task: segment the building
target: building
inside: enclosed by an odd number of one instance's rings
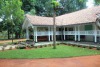
[[[100,42],[100,28],[99,30],[100,25],[98,20],[96,19],[98,19],[100,14],[99,15],[100,11],[100,6],[96,6],[96,7],[89,8],[78,11],[72,13],[66,14],[59,16],[56,17],[56,27],[57,25],[56,32],[56,40],[64,40],[79,41],[85,41]],[[35,42],[42,41],[52,41],[53,39],[53,19],[52,17],[48,17],[34,16],[26,14],[26,16],[25,20],[23,24],[23,29],[26,29],[26,37],[28,40],[31,36],[32,39],[32,36]]]

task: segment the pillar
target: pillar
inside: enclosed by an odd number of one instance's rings
[[[29,40],[29,31],[27,27],[26,30],[26,39]]]
[[[52,34],[51,32],[52,36],[52,42],[53,40],[53,26],[51,30]]]
[[[33,30],[34,33],[34,42],[37,42],[35,40],[36,40],[35,36],[36,38],[35,33],[35,26],[34,28],[34,32]]]
[[[80,25],[78,25],[78,41],[80,41]]]
[[[97,42],[97,28],[95,24],[94,25],[94,42]]]
[[[63,31],[64,35],[64,41],[65,39],[65,26]]]
[[[37,43],[37,27],[35,28],[36,32],[35,30],[36,40],[35,40]]]
[[[50,27],[48,27],[48,39],[50,42],[50,34],[51,36],[50,31]]]
[[[76,25],[74,29],[76,30],[74,30],[75,32],[75,41],[77,41],[77,36]]]

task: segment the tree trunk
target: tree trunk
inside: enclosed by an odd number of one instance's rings
[[[12,24],[12,44],[13,42],[13,31],[14,33],[13,29],[14,31],[13,27],[14,28]]]
[[[15,35],[15,39],[18,39],[18,33],[16,31]]]
[[[56,14],[55,10],[54,10],[53,23],[53,49],[56,49],[56,25],[55,20]]]
[[[8,28],[8,39],[10,39],[10,30]]]

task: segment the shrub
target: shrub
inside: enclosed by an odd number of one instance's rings
[[[44,45],[44,47],[47,47],[47,45]]]
[[[60,45],[58,42],[57,45]]]
[[[98,45],[97,50],[100,50],[100,46],[99,47]]]
[[[89,49],[92,49],[93,47],[94,46],[89,46]]]
[[[37,48],[37,46],[34,46],[34,48]]]
[[[17,49],[25,49],[27,47],[25,46],[18,46]]]
[[[38,46],[41,48],[42,48],[42,45]]]
[[[87,47],[83,45],[82,47],[85,48]]]
[[[75,44],[72,44],[72,46],[75,46]]]
[[[81,45],[78,45],[78,47],[81,47]]]

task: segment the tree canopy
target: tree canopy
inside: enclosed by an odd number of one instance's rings
[[[15,33],[21,31],[21,25],[23,21],[24,17],[24,11],[21,9],[22,3],[20,0],[4,0],[0,1],[1,6],[0,4],[1,7],[0,12],[0,16],[4,18],[2,18],[3,20],[3,27],[5,30],[9,30],[10,33],[13,25],[14,27],[13,29]]]
[[[59,5],[60,2],[60,6],[63,6],[64,8],[63,10],[60,10],[57,12],[57,15],[62,15],[63,14],[75,11],[82,9],[86,7],[86,2],[87,2],[87,0],[60,0],[58,1],[59,3],[56,2],[56,0],[22,0],[23,3],[23,6],[22,7],[25,7],[26,6],[26,8],[24,8],[24,11],[28,12],[27,11],[30,11],[32,13],[40,16],[54,16],[52,15],[52,5],[51,5],[51,1],[52,3],[56,3],[56,5],[53,6],[56,6]],[[29,6],[27,7],[27,6]],[[53,2],[52,1],[53,1]],[[32,5],[33,4],[33,5]]]

